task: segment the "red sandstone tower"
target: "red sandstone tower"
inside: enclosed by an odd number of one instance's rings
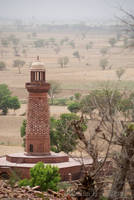
[[[49,125],[49,115],[48,96],[47,98],[49,87],[50,89],[50,84],[45,82],[45,71],[44,64],[40,62],[38,57],[36,62],[33,63],[31,69],[31,82],[27,83],[26,84],[26,88],[29,93],[28,102],[27,122],[26,135],[26,146],[25,150],[27,155],[35,155],[39,156],[44,155],[49,155],[50,153],[50,146]]]

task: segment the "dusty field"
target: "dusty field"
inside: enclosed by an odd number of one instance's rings
[[[109,38],[116,37],[116,32],[115,35],[95,33],[93,34],[90,33],[85,36],[87,37],[83,39],[80,33],[78,34],[61,33],[53,34],[42,33],[38,34],[35,39],[32,35],[29,39],[26,37],[32,33],[20,33],[5,33],[1,34],[0,38],[11,36],[9,35],[13,34],[20,39],[20,42],[16,48],[18,49],[19,57],[15,57],[13,47],[10,43],[8,47],[1,47],[1,51],[4,51],[4,53],[0,55],[0,60],[5,62],[7,66],[7,71],[0,71],[0,83],[6,83],[10,87],[13,92],[13,94],[19,96],[19,98],[24,99],[27,97],[27,93],[25,89],[25,82],[29,82],[29,67],[31,62],[36,60],[36,56],[39,55],[41,60],[45,63],[47,73],[46,75],[47,81],[54,80],[59,82],[63,91],[60,96],[64,96],[64,91],[67,89],[78,89],[76,90],[84,89],[86,90],[91,89],[98,83],[102,81],[117,81],[116,69],[123,66],[126,70],[122,78],[123,81],[129,81],[134,80],[134,51],[129,49],[123,49],[123,38],[118,41],[114,47],[110,47],[110,45],[108,42]],[[54,38],[56,43],[60,49],[59,53],[55,53],[55,46],[51,45],[47,47],[37,48],[34,47],[34,42],[39,39],[49,40],[50,38]],[[25,66],[21,68],[21,74],[18,74],[18,69],[13,66],[13,61],[16,59],[24,60],[26,62]],[[59,57],[67,56],[69,58],[69,62],[65,68],[61,68],[57,62]],[[107,58],[109,63],[108,65],[107,70],[102,70],[99,64],[101,59]],[[101,48],[108,48],[108,52],[104,57],[100,52]],[[86,45],[91,41],[93,42],[93,47],[87,51]],[[80,60],[74,57],[73,54],[75,51],[79,51],[80,56]],[[60,41],[67,36],[68,41],[61,45]],[[68,43],[73,40],[75,44],[75,48],[72,48]],[[21,52],[25,49],[26,53],[25,55]],[[111,66],[111,70],[108,69]]]
[[[134,51],[132,50],[122,48],[123,44],[122,39],[116,43],[115,47],[110,47],[108,42],[109,38],[117,36],[116,35],[93,33],[95,34],[87,34],[84,40],[79,32],[79,34],[61,33],[52,34],[44,33],[37,34],[36,38],[32,37],[28,38],[29,33],[14,32],[14,33],[6,33],[2,32],[0,36],[0,39],[4,37],[8,37],[9,35],[14,34],[20,41],[17,47],[20,57],[16,57],[14,54],[14,46],[11,44],[7,47],[0,46],[0,61],[4,61],[6,63],[7,67],[6,71],[0,71],[0,84],[5,83],[8,85],[14,95],[18,96],[22,100],[27,99],[27,93],[25,89],[25,82],[29,82],[29,68],[31,62],[36,60],[36,56],[39,55],[40,56],[40,60],[44,62],[46,67],[46,77],[48,82],[51,80],[55,80],[59,82],[61,86],[62,91],[57,95],[60,97],[70,96],[76,92],[84,89],[84,92],[86,92],[90,89],[101,86],[104,81],[109,81],[114,82],[118,80],[116,73],[117,68],[121,67],[125,68],[125,72],[122,78],[122,84],[130,85],[130,88],[133,89],[134,73]],[[22,108],[17,111],[15,117],[13,112],[9,112],[9,116],[0,116],[0,145],[0,155],[4,154],[18,151],[19,152],[23,150],[21,146],[22,142],[20,136],[20,126],[24,117],[20,116],[22,114],[26,111],[26,105],[22,104]],[[34,41],[41,39],[48,39],[53,37],[60,48],[59,54],[54,51],[55,47],[51,45],[47,47],[39,48],[34,48]],[[18,69],[13,66],[13,61],[16,59],[24,60],[26,62],[25,66],[21,68],[21,74],[18,74]],[[52,115],[56,116],[63,112],[67,112],[67,108],[54,106],[50,110]],[[64,56],[68,56],[69,62],[65,68],[61,68],[57,63],[57,59]],[[111,67],[111,69],[102,70],[99,64],[102,58],[105,58],[109,60],[108,68]],[[60,40],[68,36],[69,41],[75,41],[75,48],[72,48],[66,41],[64,45],[60,45]],[[101,55],[100,50],[105,47],[108,48],[108,53],[104,56]],[[80,55],[80,60],[74,57],[73,54],[74,51],[79,51]],[[93,47],[88,50],[84,47],[91,41],[93,42]],[[22,52],[24,48],[26,52],[25,56]],[[17,145],[15,146],[10,146],[11,145]]]

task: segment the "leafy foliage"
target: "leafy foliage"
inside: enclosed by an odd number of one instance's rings
[[[107,54],[108,52],[108,48],[104,47],[106,48],[102,48],[100,51],[100,52],[103,56]]]
[[[67,153],[73,151],[76,147],[76,145],[78,141],[77,139],[78,139],[77,135],[75,133],[74,128],[71,123],[75,120],[79,120],[79,118],[76,114],[72,113],[68,113],[66,114],[62,114],[59,119],[51,118],[50,124],[50,135],[51,147],[53,151],[58,152],[63,151]],[[86,124],[81,124],[83,132],[87,129]]]
[[[0,71],[2,71],[6,69],[6,64],[2,61],[0,61]]]
[[[65,68],[63,67],[68,64],[69,60],[70,59],[66,56],[64,57],[62,57],[58,59],[58,64],[62,65],[61,66],[61,68]]]
[[[9,90],[7,85],[5,84],[0,84],[0,110],[2,110],[3,114],[6,115],[8,111],[9,107],[11,109],[17,110],[16,109],[20,108],[20,103],[18,99],[18,97],[13,96],[12,98],[11,94],[10,90]]]
[[[18,67],[19,74],[20,72],[21,74],[20,68],[24,66],[25,65],[25,61],[17,59],[18,60],[14,60],[13,65],[13,67]]]
[[[8,47],[9,43],[7,39],[3,38],[2,37],[1,42],[2,46],[7,47]]]
[[[10,97],[9,102],[10,105],[10,109],[12,109],[16,110],[20,108],[20,103],[18,99],[18,97],[14,96],[12,97]]]
[[[109,44],[113,47],[114,47],[117,41],[115,38],[110,38],[109,40]]]
[[[93,42],[91,40],[86,46],[87,51],[88,50],[92,48],[93,46]]]
[[[49,81],[51,87],[50,88],[48,92],[49,95],[51,99],[51,103],[53,106],[54,101],[53,103],[54,99],[54,95],[59,93],[60,92],[59,88],[60,90],[60,84],[56,81]]]
[[[70,112],[77,113],[80,109],[80,103],[78,102],[74,102],[70,104],[69,103],[68,107],[67,107]]]
[[[125,69],[124,68],[120,68],[116,70],[116,74],[119,80],[120,80],[124,73],[125,73]]]
[[[108,61],[105,57],[104,59],[101,59],[100,62],[100,67],[103,69],[101,70],[105,70],[108,65]]]
[[[21,145],[25,147],[25,141],[26,129],[26,125],[27,121],[24,119],[21,126],[20,131],[21,136],[23,139],[23,145]]]
[[[35,47],[38,48],[44,47],[44,40],[42,39],[38,39],[40,40],[36,40],[34,43]]]
[[[74,53],[73,51],[73,56],[79,59],[80,59],[80,56],[79,51],[75,51]]]
[[[19,182],[19,186],[23,186],[30,185],[32,187],[36,186],[40,186],[40,190],[43,191],[47,191],[49,189],[53,189],[51,190],[57,191],[58,189],[57,184],[58,184],[60,180],[60,176],[58,167],[54,166],[48,165],[45,166],[43,162],[38,162],[34,167],[30,169],[30,171],[31,179],[24,179]]]

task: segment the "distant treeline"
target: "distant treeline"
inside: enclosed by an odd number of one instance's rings
[[[86,32],[84,33],[92,32],[109,33],[111,33],[121,31],[125,29],[125,27],[124,26],[116,25],[94,25],[94,26],[82,24],[64,24],[60,25],[50,24],[44,24],[40,25],[36,24],[27,25],[19,24],[14,24],[9,25],[5,24],[6,25],[2,24],[0,26],[1,33],[3,31],[12,31],[29,32],[33,31],[36,32]]]

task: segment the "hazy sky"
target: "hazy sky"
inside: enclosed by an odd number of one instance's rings
[[[104,19],[114,18],[114,16],[119,14],[119,10],[116,8],[120,6],[120,5],[124,8],[128,10],[133,11],[134,9],[134,0],[0,0],[0,17],[23,18],[32,18],[32,15],[33,16],[38,19],[45,19],[56,20],[56,19],[60,20],[65,19],[69,20],[72,19],[81,19],[79,20],[88,19]]]

